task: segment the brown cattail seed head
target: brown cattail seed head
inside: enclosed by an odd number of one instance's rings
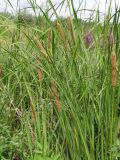
[[[60,104],[59,95],[57,88],[55,84],[54,80],[51,80],[51,88],[53,92],[56,106],[57,111],[60,112],[61,108]]]
[[[115,87],[116,86],[117,78],[117,72],[116,68],[117,70],[116,61],[116,53],[114,52],[112,52],[111,62],[112,64],[112,86]]]

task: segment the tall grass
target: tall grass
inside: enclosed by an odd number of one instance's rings
[[[0,73],[0,112],[1,116],[0,123],[0,159],[9,159],[48,160],[118,160],[120,156],[120,133],[119,110],[120,108],[119,63],[119,9],[116,5],[115,14],[111,14],[111,3],[107,15],[108,18],[101,23],[99,20],[99,11],[94,12],[95,16],[95,20],[86,22],[78,18],[78,12],[75,7],[73,1],[66,1],[69,9],[70,15],[67,19],[62,20],[57,13],[57,9],[63,7],[65,2],[61,1],[57,7],[49,0],[49,7],[45,12],[36,4],[31,1],[29,1],[35,13],[39,10],[43,13],[44,25],[41,22],[39,25],[23,23],[15,19],[11,19],[3,17],[0,24]],[[51,21],[48,15],[52,11],[57,18],[56,22]]]

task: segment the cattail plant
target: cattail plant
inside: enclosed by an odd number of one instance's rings
[[[48,55],[41,42],[38,38],[34,37],[34,41],[37,47],[46,59],[50,62],[51,62],[50,57]]]
[[[116,61],[116,54],[113,50],[111,57],[112,69],[112,86],[115,87],[116,86],[117,78],[117,72],[116,68],[117,70]]]
[[[49,30],[48,33],[48,49],[50,49],[51,43],[51,30]]]
[[[92,32],[86,32],[84,36],[84,43],[87,48],[89,48],[93,43],[93,36]]]
[[[55,84],[55,81],[53,80],[51,80],[51,88],[53,92],[56,106],[57,111],[60,112],[61,108],[60,104],[59,95],[57,88]]]
[[[70,31],[72,39],[73,39],[73,43],[75,44],[75,36],[72,23],[71,17],[68,17],[67,20],[67,24],[69,32]]]
[[[62,39],[65,50],[67,49],[67,42],[65,36],[65,34],[62,27],[59,23],[60,22],[56,22],[56,27],[61,36],[61,40]]]

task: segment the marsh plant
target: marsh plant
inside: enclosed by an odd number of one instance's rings
[[[103,22],[100,21],[100,17],[98,9],[92,12],[94,19],[85,21],[79,17],[81,9],[76,9],[72,0],[70,1],[62,1],[56,6],[52,1],[48,0],[48,5],[46,10],[37,5],[35,1],[28,1],[35,15],[32,17],[36,23],[30,23],[17,21],[18,14],[12,16],[0,14],[0,117],[0,159],[3,160],[119,160],[120,156],[120,124],[119,120],[120,112],[120,87],[119,83],[120,77],[119,71],[120,67],[119,63],[120,59],[119,53],[120,49],[119,42],[120,33],[119,18],[119,10],[116,5],[115,12],[112,14],[110,6],[107,14],[110,20]],[[65,2],[70,13],[67,18],[61,18],[58,13],[58,9],[64,8],[64,2]],[[49,14],[57,18],[54,21]],[[42,13],[40,18],[38,11]],[[9,0],[8,5],[12,5]]]

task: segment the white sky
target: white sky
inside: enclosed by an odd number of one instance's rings
[[[80,9],[86,8],[87,9],[97,9],[98,4],[99,4],[99,8],[100,12],[104,13],[100,15],[103,15],[104,14],[106,9],[105,8],[106,1],[107,1],[107,6],[109,6],[110,0],[77,0],[73,0],[75,8],[77,9],[81,1],[83,1],[82,5],[81,5]],[[14,8],[14,12],[17,12],[15,11],[19,8],[18,5],[18,1],[19,1],[19,5],[21,9],[28,7],[30,7],[30,6],[29,2],[32,1],[36,2],[37,4],[43,8],[47,7],[46,2],[48,0],[9,0]],[[11,6],[7,3],[7,0],[0,0],[0,11],[8,10],[6,11],[11,12],[13,12],[13,10]],[[68,10],[66,10],[65,3],[61,10],[59,9],[57,13],[61,16],[68,16],[69,14]],[[116,1],[116,3],[119,7],[120,5],[120,0],[112,0],[112,13],[113,13],[115,9],[114,5]],[[86,11],[88,12],[79,12],[79,14],[81,13],[83,18],[86,18],[90,16],[90,12]],[[51,0],[53,4],[56,4],[56,6],[62,2],[63,0]],[[33,11],[29,9],[30,12],[33,13]],[[67,0],[65,0],[63,1],[67,2]]]

